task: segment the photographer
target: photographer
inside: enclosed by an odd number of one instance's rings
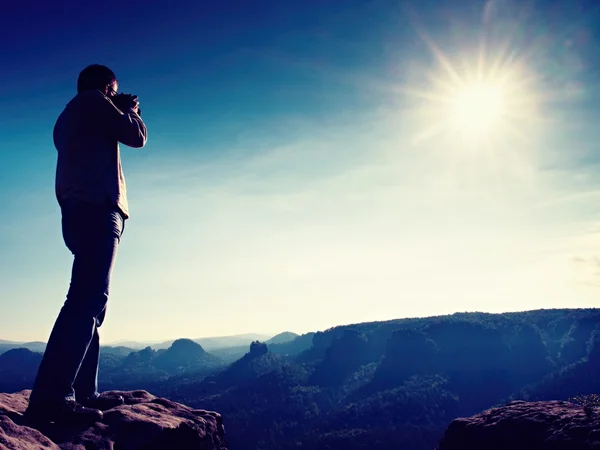
[[[30,423],[83,419],[87,421],[102,420],[102,411],[123,403],[123,397],[100,395],[97,390],[97,378],[100,347],[98,329],[104,321],[109,293],[110,277],[126,220],[129,216],[125,181],[121,164],[119,143],[136,148],[144,147],[147,140],[147,129],[139,114],[138,96],[118,94],[118,82],[114,73],[106,66],[92,64],[81,71],[77,83],[77,94],[66,106],[56,121],[53,138],[58,153],[55,190],[62,217],[62,233],[65,244],[74,256],[70,285],[65,301],[52,330],[34,385],[26,415]]]

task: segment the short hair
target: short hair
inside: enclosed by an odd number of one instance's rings
[[[118,79],[117,78],[113,71],[104,65],[96,64],[92,64],[83,69],[80,73],[77,82],[77,91],[80,92],[85,90],[98,89],[102,90],[107,85]]]

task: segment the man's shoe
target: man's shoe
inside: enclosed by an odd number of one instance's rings
[[[106,393],[102,394],[97,394],[93,396],[84,398],[79,400],[82,405],[86,407],[104,411],[120,406],[124,404],[124,399],[121,395],[115,394],[109,394]]]
[[[64,401],[53,403],[30,405],[24,414],[24,418],[27,423],[34,426],[52,422],[59,423],[94,423],[103,420],[103,414],[101,410],[93,408],[86,407],[72,399],[65,399]]]

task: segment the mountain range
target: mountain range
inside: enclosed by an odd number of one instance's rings
[[[241,357],[230,362],[189,339],[176,340],[166,349],[145,348],[128,354],[118,347],[104,348],[101,355],[100,389],[144,389],[195,408],[219,411],[223,415],[231,448],[246,450],[264,449],[283,450],[302,448],[321,450],[387,449],[428,450],[435,448],[448,424],[457,417],[465,417],[514,400],[568,400],[572,397],[600,392],[600,309],[553,309],[501,314],[463,313],[427,318],[413,318],[345,325],[297,336],[291,341],[251,342]],[[41,354],[24,349],[14,349],[0,356],[0,392],[30,387]]]
[[[197,338],[192,340],[200,345],[206,350],[221,350],[233,348],[242,348],[246,349],[251,342],[257,340],[269,343],[280,343],[291,341],[298,336],[296,333],[286,331],[273,336],[257,334],[245,334],[225,336]],[[169,348],[176,340],[169,340],[167,341],[151,342],[145,343],[137,341],[122,341],[103,346],[106,351],[122,354],[127,354],[133,351],[149,347],[157,350]],[[38,341],[28,342],[19,342],[0,339],[0,354],[4,353],[9,350],[17,348],[25,348],[34,352],[45,352],[46,343]]]
[[[231,346],[260,335],[248,334],[213,338],[202,338],[214,344],[220,343],[227,346],[207,352],[203,346],[191,339],[179,339],[172,341],[166,349],[161,345],[156,348],[149,346],[138,350],[123,346],[102,346],[100,357],[100,385],[105,389],[128,388],[135,389],[141,385],[151,387],[168,379],[176,377],[183,378],[190,377],[197,379],[213,372],[242,357],[248,350],[249,342],[243,346]],[[10,392],[31,387],[45,348],[45,343],[41,342],[21,343],[3,340],[0,345],[0,392]],[[290,340],[294,340],[298,335],[291,332],[284,332],[267,339],[275,349],[280,348]],[[305,340],[304,344],[308,349],[310,342]]]
[[[298,335],[292,332],[286,331],[273,336],[262,334],[253,333],[225,336],[195,338],[191,340],[201,345],[205,350],[222,349],[242,346],[247,347],[253,341],[265,341],[271,343],[278,343],[292,340]],[[156,350],[169,348],[176,339],[171,340],[147,342],[131,341],[121,341],[109,344],[113,347],[125,347],[137,350],[147,347],[151,347]]]

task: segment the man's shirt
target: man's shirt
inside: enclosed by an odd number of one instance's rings
[[[140,116],[131,110],[121,111],[100,90],[89,90],[78,93],[67,105],[56,121],[53,134],[54,144],[58,152],[55,189],[58,202],[68,199],[74,199],[89,203],[111,205],[120,209],[125,218],[129,218],[126,184],[122,168],[119,143],[136,148],[143,148],[147,141],[147,129]]]

